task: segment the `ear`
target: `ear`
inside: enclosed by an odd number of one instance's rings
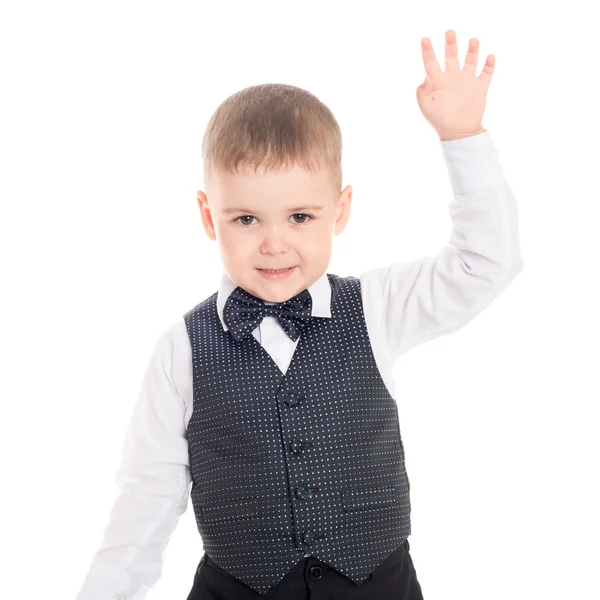
[[[352,198],[353,190],[351,185],[347,185],[341,192],[336,212],[335,229],[335,235],[341,234],[345,228],[349,218]]]
[[[202,222],[206,233],[211,240],[216,240],[216,234],[212,217],[208,204],[208,199],[206,195],[203,191],[199,190],[197,193],[197,200],[200,210]]]

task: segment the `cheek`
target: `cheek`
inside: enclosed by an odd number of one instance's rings
[[[315,263],[320,263],[321,259],[325,259],[330,254],[332,245],[331,236],[328,229],[326,228],[319,231],[314,231],[309,235],[303,236],[301,242],[295,246],[296,253],[307,261]]]
[[[318,246],[322,247],[331,245],[332,241],[332,231],[333,226],[330,222],[322,219],[318,227],[314,227],[305,238],[308,244],[312,246]]]
[[[218,238],[223,248],[226,248],[233,252],[237,249],[239,253],[239,248],[247,244],[248,236],[243,235],[244,232],[240,232],[237,228],[228,223],[224,223],[219,226],[218,233]]]

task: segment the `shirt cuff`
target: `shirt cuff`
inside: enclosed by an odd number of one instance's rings
[[[479,134],[460,139],[440,142],[453,190],[455,194],[463,195],[500,186],[506,180],[499,161],[498,153],[491,139],[489,132],[487,130]]]

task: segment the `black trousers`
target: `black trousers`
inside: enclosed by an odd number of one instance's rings
[[[326,564],[313,557],[302,558],[264,597],[260,594],[218,566],[208,555],[204,554],[198,566],[192,588],[186,600],[240,600],[249,599],[258,600],[262,598],[271,600],[424,600],[410,553],[410,546],[407,540],[389,556],[359,585]]]

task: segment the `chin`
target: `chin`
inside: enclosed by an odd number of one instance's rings
[[[268,302],[283,302],[297,295],[304,287],[298,289],[298,282],[294,284],[284,284],[282,283],[272,287],[272,289],[268,289],[268,286],[263,286],[262,289],[261,294],[255,294]]]
[[[295,291],[295,288],[288,287],[284,289],[283,286],[280,290],[276,291],[271,290],[263,293],[264,298],[263,299],[270,302],[283,302],[295,296],[298,292]]]

